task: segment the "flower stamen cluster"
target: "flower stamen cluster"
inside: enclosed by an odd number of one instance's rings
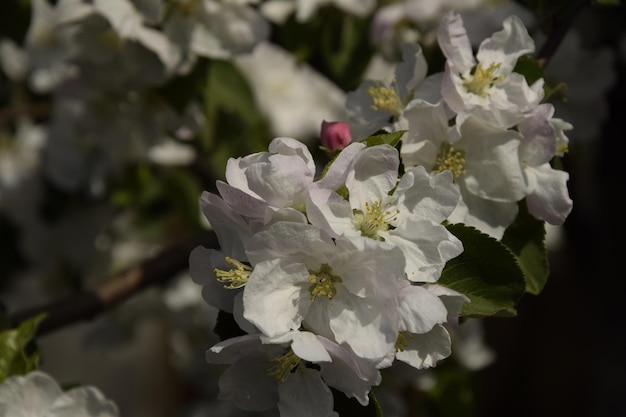
[[[330,300],[334,298],[337,293],[335,286],[336,283],[341,283],[342,281],[341,277],[332,274],[330,266],[327,264],[323,264],[319,272],[310,271],[309,280],[311,284],[309,288],[311,303],[318,297],[326,297]]]
[[[303,360],[295,354],[292,349],[288,349],[288,351],[282,355],[274,358],[271,358],[268,360],[274,364],[268,369],[268,375],[274,377],[278,382],[280,384],[284,383],[289,375],[296,370]]]
[[[488,93],[488,89],[492,87],[495,83],[500,82],[505,78],[501,75],[495,75],[496,71],[501,67],[501,63],[492,63],[485,69],[479,61],[472,70],[469,75],[462,76],[463,80],[463,85],[467,91],[484,98]]]
[[[379,234],[379,232],[389,230],[390,226],[390,223],[397,221],[397,216],[401,211],[398,209],[390,210],[388,209],[384,210],[383,204],[380,200],[373,203],[365,202],[365,212],[357,209],[353,210],[356,228],[361,231],[361,235],[367,237],[377,240],[384,240]],[[387,202],[386,207],[390,207],[391,203]]]
[[[224,285],[224,288],[231,289],[235,289],[243,287],[247,282],[249,277],[253,270],[252,267],[227,256],[224,260],[235,267],[227,271],[217,268],[213,268],[218,282],[229,283],[228,285]]]
[[[386,87],[377,82],[375,86],[368,87],[367,93],[372,99],[373,103],[370,108],[376,111],[380,110],[389,112],[391,114],[395,117],[397,117],[401,114],[403,106],[400,98],[394,87],[395,79],[391,87]]]
[[[445,170],[451,171],[455,179],[456,179],[467,173],[465,166],[465,151],[456,149],[448,142],[444,142],[441,146],[433,167],[433,172],[441,172]]]

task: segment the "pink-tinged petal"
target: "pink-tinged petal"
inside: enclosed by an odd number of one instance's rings
[[[268,203],[243,191],[224,182],[217,180],[216,186],[220,194],[230,207],[234,211],[241,215],[256,218],[263,218]]]
[[[200,199],[200,205],[202,212],[217,235],[222,252],[231,257],[243,261],[247,260],[244,248],[244,243],[250,238],[251,234],[248,226],[241,216],[234,212],[232,208],[220,197],[211,193],[203,192]]]
[[[526,197],[526,201],[529,212],[534,216],[551,224],[556,225],[562,224],[571,212],[573,206],[573,202],[570,197],[567,187],[567,182],[569,179],[569,174],[564,171],[556,170],[551,168],[550,164],[544,165],[530,170],[536,179],[537,185],[535,189]]]

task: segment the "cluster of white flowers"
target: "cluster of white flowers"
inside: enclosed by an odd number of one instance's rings
[[[281,416],[334,415],[331,387],[367,406],[371,388],[381,382],[380,370],[399,360],[419,369],[432,367],[451,354],[450,336],[444,324],[452,317],[458,317],[468,297],[437,283],[447,262],[464,252],[463,243],[444,226],[445,222],[464,223],[498,239],[518,215],[518,203],[525,198],[530,214],[552,224],[562,224],[572,208],[566,185],[568,173],[551,168],[550,160],[566,151],[567,139],[562,132],[571,125],[553,117],[552,105],[543,103],[542,79],[528,86],[524,76],[513,71],[519,57],[533,52],[535,46],[522,23],[515,16],[504,21],[504,28],[482,43],[475,58],[459,14],[451,11],[443,20],[437,36],[447,60],[445,72],[427,76],[427,64],[418,46],[408,47],[392,81],[368,81],[346,97],[353,137],[365,138],[383,131],[402,133],[400,150],[386,143],[376,144],[366,139],[339,146],[335,157],[320,175],[308,147],[291,137],[275,137],[267,151],[228,160],[225,181],[217,181],[218,194],[204,192],[200,200],[202,210],[219,238],[221,251],[197,247],[190,255],[190,276],[201,285],[206,302],[232,315],[244,335],[224,340],[206,352],[209,363],[231,364],[220,380],[221,398],[233,400],[240,408],[259,411],[278,407]],[[346,138],[346,130],[333,133]],[[324,143],[342,142],[335,138]]]
[[[423,166],[430,172],[451,171],[462,198],[450,217],[450,221],[471,225],[499,240],[518,214],[518,202],[525,198],[529,211],[536,217],[554,225],[561,225],[571,211],[572,203],[566,186],[569,176],[566,172],[551,168],[550,161],[556,156],[561,156],[567,151],[568,139],[563,132],[572,128],[569,123],[554,117],[554,106],[544,102],[543,78],[529,85],[523,75],[513,71],[520,57],[534,52],[534,42],[519,18],[512,16],[504,21],[503,28],[481,43],[475,57],[461,17],[455,12],[450,12],[444,18],[438,32],[439,44],[446,58],[445,71],[427,76],[427,62],[418,46],[406,46],[403,62],[398,65],[393,80],[367,81],[356,91],[348,94],[347,103],[353,136],[360,137],[370,135],[379,129],[408,130],[402,140],[401,156],[406,167]]]

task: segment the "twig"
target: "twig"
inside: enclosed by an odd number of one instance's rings
[[[36,336],[41,336],[48,333],[76,322],[88,320],[122,302],[135,294],[140,290],[151,285],[165,282],[187,268],[189,255],[193,248],[200,245],[210,248],[217,248],[219,244],[216,235],[212,232],[204,232],[165,249],[157,255],[145,261],[118,274],[94,290],[81,292],[57,301],[44,305],[9,314],[11,323],[16,324],[46,311],[47,316],[39,325]]]
[[[590,5],[590,0],[580,0],[566,7],[567,13],[562,16],[558,16],[558,12],[554,14],[551,19],[551,28],[547,38],[543,45],[536,55],[536,58],[542,68],[545,68],[548,64],[550,60],[554,55],[578,15],[584,7]]]

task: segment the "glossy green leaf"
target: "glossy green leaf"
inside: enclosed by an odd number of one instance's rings
[[[367,147],[385,144],[395,147],[400,141],[406,130],[402,130],[393,132],[377,134],[368,137],[364,139],[360,140],[360,142],[365,143]]]
[[[36,350],[32,350],[32,341],[39,324],[47,315],[43,313],[21,323],[15,328],[0,332],[0,383],[10,376],[17,375],[22,375],[38,368],[39,360],[39,352]]]
[[[528,84],[531,85],[536,81],[544,77],[544,73],[542,68],[538,61],[530,57],[526,56],[522,56],[518,58],[514,71],[524,76]]]
[[[502,239],[502,243],[506,245],[515,256],[524,274],[526,285],[526,292],[537,295],[542,291],[547,281],[549,274],[549,265],[547,249],[545,243],[545,225],[543,221],[537,219],[527,212],[525,201],[520,202],[519,213],[517,219],[506,231]]]
[[[516,316],[515,306],[525,291],[524,275],[513,254],[500,242],[474,228],[459,224],[447,225],[448,230],[456,236],[463,242],[464,250],[462,254],[447,263],[440,278],[438,283],[461,293],[469,297],[471,302],[464,305],[462,315],[468,317],[506,316]]]

